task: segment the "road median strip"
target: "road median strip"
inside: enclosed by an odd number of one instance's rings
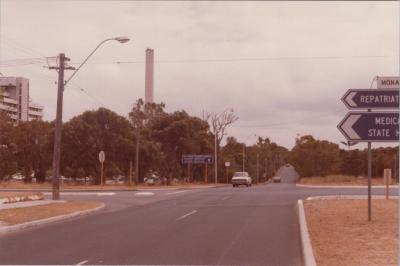
[[[40,192],[34,193],[14,192],[0,192],[0,204],[5,204],[19,202],[26,201],[43,200],[44,198],[44,194]]]
[[[100,210],[104,208],[104,203],[100,202],[53,202],[45,205],[6,209],[0,210],[0,233],[5,233],[49,223],[91,213]]]

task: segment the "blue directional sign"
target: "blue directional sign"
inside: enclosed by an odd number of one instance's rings
[[[399,112],[349,112],[346,116],[341,122],[338,126],[338,128],[346,138],[350,141],[354,141],[358,142],[369,141],[391,142],[399,140]]]
[[[346,106],[350,109],[367,109],[371,108],[378,109],[397,109],[399,106],[399,90],[397,89],[349,89],[346,93],[342,98],[342,100]]]
[[[212,164],[213,162],[213,156],[211,155],[182,155],[182,164]]]

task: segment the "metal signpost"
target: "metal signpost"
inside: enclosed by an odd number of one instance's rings
[[[212,155],[182,155],[182,160],[181,158],[182,164],[188,164],[188,177],[190,181],[191,172],[190,171],[190,165],[193,164],[205,164],[205,176],[204,174],[205,183],[207,183],[207,175],[208,177],[207,168],[208,164],[213,164],[214,160]]]
[[[347,139],[348,141],[359,142],[368,142],[368,221],[371,221],[371,202],[372,198],[371,193],[372,163],[371,142],[399,142],[399,99],[400,77],[377,77],[377,89],[349,89],[341,99],[348,109],[367,109],[369,112],[349,112],[337,127]],[[394,109],[398,111],[386,112],[371,112],[371,109]]]
[[[99,160],[101,164],[101,187],[103,190],[103,177],[104,165],[105,157],[105,153],[104,151],[100,151],[99,154]]]

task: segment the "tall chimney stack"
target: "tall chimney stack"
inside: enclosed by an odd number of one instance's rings
[[[145,103],[152,103],[154,100],[153,89],[153,85],[154,65],[154,51],[155,50],[147,48],[149,49],[146,49],[146,57],[145,76]]]

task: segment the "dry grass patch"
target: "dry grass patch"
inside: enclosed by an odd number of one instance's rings
[[[397,230],[397,200],[373,200],[372,209],[372,222],[367,221],[368,217],[367,200],[313,200],[304,202],[305,212],[311,240],[317,265],[322,266],[335,266],[339,265],[348,266],[382,266],[397,265],[397,241],[398,237]]]
[[[300,184],[317,185],[367,185],[368,181],[367,177],[361,176],[356,177],[352,176],[342,175],[327,175],[329,176],[322,177],[318,176],[314,177],[304,177],[300,179],[298,183]],[[372,178],[372,185],[384,185],[382,176],[377,178]]]
[[[101,206],[101,202],[81,202],[73,201],[75,202],[70,202],[52,203],[44,205],[35,206],[19,208],[9,209],[0,210],[0,222],[4,223],[8,225],[13,225],[32,221],[52,217],[72,213],[78,211],[86,210],[95,208]]]

